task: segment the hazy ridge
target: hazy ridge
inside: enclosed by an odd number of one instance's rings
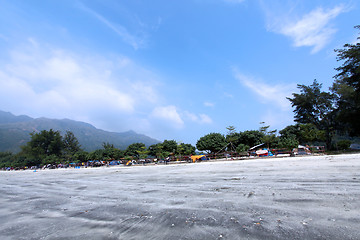
[[[78,139],[83,149],[87,151],[91,151],[102,147],[102,142],[108,142],[121,149],[125,149],[129,145],[136,142],[141,142],[148,146],[160,142],[157,140],[142,134],[139,134],[133,131],[121,132],[110,132],[95,128],[94,126],[88,123],[66,119],[31,118],[31,117],[24,115],[16,116],[9,112],[0,111],[0,151],[20,152],[20,146],[26,144],[26,142],[30,140],[30,132],[38,132],[51,129],[60,131],[62,135],[68,130],[73,132]]]

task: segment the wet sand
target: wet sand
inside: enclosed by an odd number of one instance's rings
[[[0,172],[0,239],[238,239],[360,239],[360,153],[351,155],[302,157],[238,161],[208,162],[189,164],[125,167],[112,167],[96,169],[79,169],[6,172]]]

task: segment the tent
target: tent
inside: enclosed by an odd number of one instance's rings
[[[298,144],[298,148],[293,149],[293,153],[296,155],[307,155],[311,154],[311,152],[309,148],[305,146],[299,145]]]
[[[191,156],[191,158],[194,163],[198,160],[207,160],[206,156],[204,155],[193,155],[195,156]]]

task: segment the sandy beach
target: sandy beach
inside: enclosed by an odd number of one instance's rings
[[[240,161],[204,162],[199,163],[149,166],[114,167],[75,169],[0,172],[0,239],[239,239],[360,239],[360,153],[350,155],[291,157],[286,158],[256,159]]]

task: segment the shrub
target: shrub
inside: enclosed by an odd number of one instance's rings
[[[338,151],[339,150],[348,150],[350,148],[351,142],[350,140],[341,140],[337,142]]]

